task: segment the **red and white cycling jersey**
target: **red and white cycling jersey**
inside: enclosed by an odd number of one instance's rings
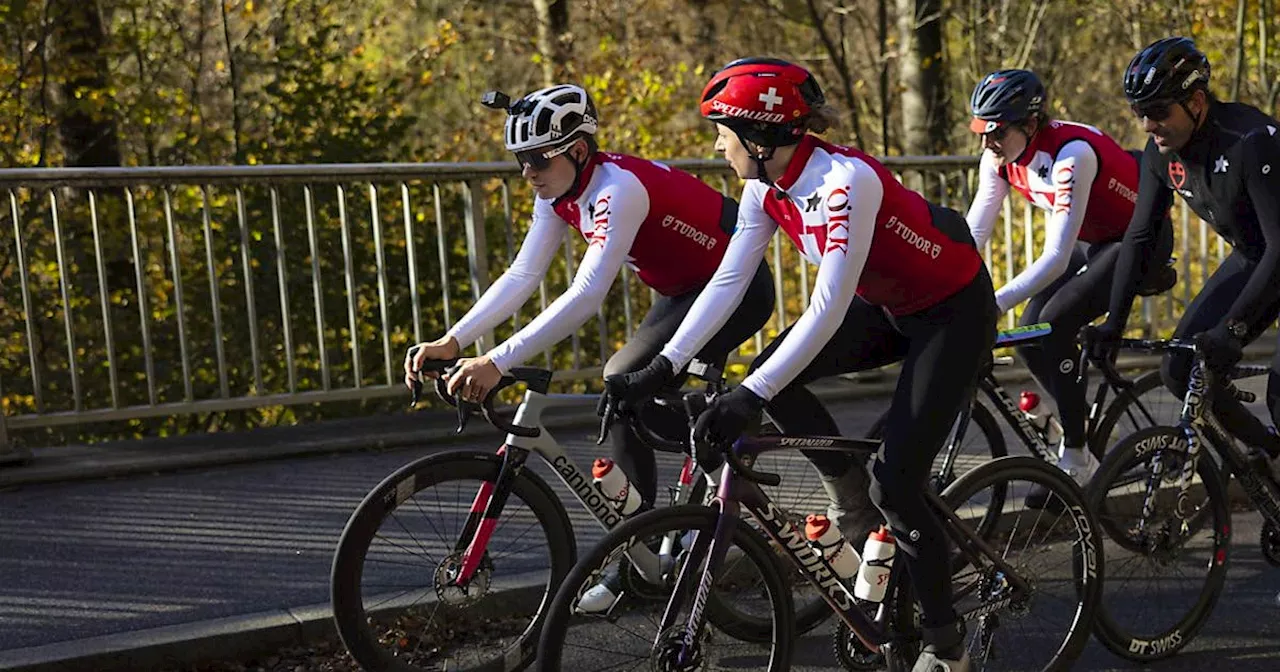
[[[744,188],[737,227],[723,262],[662,354],[679,368],[689,361],[722,325],[737,306],[774,232],[781,226],[809,262],[819,265],[814,290],[807,308],[776,353],[742,383],[765,400],[771,398],[802,371],[830,339],[843,320],[855,295],[897,316],[914,313],[943,301],[971,283],[983,264],[959,217],[954,228],[935,221],[929,202],[903,185],[875,159],[857,150],[827,143],[806,135],[774,189],[759,180],[749,180]]]
[[[644,283],[665,296],[676,296],[701,285],[711,277],[719,263],[730,234],[719,227],[724,199],[721,194],[694,176],[658,162],[615,153],[598,152],[584,172],[587,186],[575,199],[560,199],[553,206],[554,213],[564,223],[578,230],[591,245],[602,244],[614,225],[615,200],[619,190],[644,190],[648,206],[645,212],[627,212],[630,219],[641,218],[627,255],[627,263]]]
[[[634,269],[641,281],[663,295],[676,296],[701,286],[713,275],[727,247],[729,236],[720,226],[726,198],[694,176],[654,161],[613,153],[597,152],[581,173],[578,189],[558,201],[536,198],[531,228],[511,266],[449,332],[464,347],[515,313],[539,285],[560,246],[566,225],[578,231],[589,243],[570,288],[535,319],[488,354],[503,373],[568,336],[597,313],[624,263]]]
[[[1015,278],[997,291],[997,303],[1002,311],[1012,308],[1050,284],[1068,268],[1072,249],[1078,239],[1094,244],[1121,240],[1130,222],[1137,196],[1138,166],[1136,159],[1111,138],[1092,126],[1062,121],[1052,121],[1037,132],[1020,158],[1012,164],[998,167],[991,152],[984,152],[979,169],[979,185],[967,217],[975,242],[982,248],[991,236],[997,215],[1011,187],[1036,206],[1050,212],[1047,219],[1044,252]]]

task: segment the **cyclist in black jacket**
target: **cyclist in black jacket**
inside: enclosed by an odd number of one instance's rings
[[[1094,332],[1094,357],[1110,356],[1125,326],[1140,281],[1150,264],[1164,263],[1153,253],[1160,228],[1171,224],[1164,216],[1175,192],[1233,248],[1229,256],[1217,268],[1186,311],[1174,334],[1179,337],[1196,336],[1206,349],[1210,368],[1223,372],[1240,360],[1242,347],[1256,338],[1280,316],[1280,122],[1246,104],[1220,101],[1208,90],[1210,63],[1188,37],[1169,37],[1150,44],[1135,56],[1124,73],[1124,91],[1149,138],[1140,169],[1138,200],[1119,255],[1107,321]],[[1213,411],[1251,445],[1265,450],[1274,458],[1280,455],[1280,441],[1232,395],[1217,395]],[[1185,353],[1167,355],[1162,370],[1167,387],[1181,398],[1184,394],[1191,361]],[[1267,401],[1273,421],[1280,416],[1280,353],[1278,349],[1268,382]],[[1273,473],[1280,462],[1273,459]]]

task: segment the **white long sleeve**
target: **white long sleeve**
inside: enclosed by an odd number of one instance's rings
[[[607,211],[594,213],[595,228],[590,238],[590,244],[570,287],[536,318],[506,341],[487,353],[503,374],[573,333],[595,314],[604,302],[610,287],[626,261],[637,234],[648,213],[650,205],[647,191],[637,181],[629,188],[616,184],[601,190],[596,196],[596,203],[606,203]]]
[[[993,232],[996,219],[1003,203],[1009,192],[1009,183],[999,176],[994,159],[990,151],[984,151],[980,161],[978,172],[979,181],[973,201],[966,215],[966,220],[977,247],[980,251],[984,249]]]
[[[744,189],[735,232],[726,247],[724,256],[710,280],[694,302],[675,334],[659,353],[669,360],[677,371],[682,370],[724,325],[740,304],[757,270],[777,226],[759,207],[759,196],[751,196],[753,180]]]
[[[536,290],[560,247],[565,231],[569,230],[567,223],[555,213],[548,200],[536,199],[532,223],[517,255],[508,269],[489,288],[476,303],[446,334],[456,339],[461,349],[475,342],[480,335],[492,329],[513,315]]]
[[[847,170],[849,201],[838,213],[828,210],[831,199],[823,199],[823,216],[828,223],[827,244],[821,260],[809,306],[791,328],[784,340],[764,364],[745,379],[742,384],[762,399],[769,400],[799,375],[829,342],[846,317],[869,253],[876,225],[876,217],[883,199],[883,186],[872,168],[859,162],[859,167]],[[837,243],[842,237],[848,240],[847,248]]]
[[[1047,218],[1044,247],[1040,256],[996,292],[997,305],[1002,313],[1013,308],[1051,284],[1067,270],[1086,213],[1091,188],[1098,172],[1098,156],[1086,141],[1073,141],[1066,144],[1060,149],[1052,167],[1051,176],[1055,190],[1053,210]]]

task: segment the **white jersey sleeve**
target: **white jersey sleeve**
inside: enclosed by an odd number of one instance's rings
[[[834,186],[847,188],[851,197],[838,212],[829,211],[830,199],[823,198],[823,215],[828,224],[828,242],[819,267],[809,306],[791,328],[783,342],[764,363],[744,380],[743,385],[763,399],[769,400],[799,375],[829,342],[846,317],[869,253],[884,190],[879,178],[871,166],[858,162],[852,166],[837,168],[846,174]],[[839,237],[841,227],[846,228],[847,248],[832,241]]]
[[[545,275],[559,248],[568,224],[556,214],[549,200],[536,199],[531,226],[516,257],[508,269],[489,288],[474,305],[446,334],[457,340],[460,348],[465,348],[475,342],[480,335],[492,329],[515,313],[534,292]]]
[[[677,331],[660,353],[669,360],[677,371],[682,370],[724,325],[741,302],[763,258],[777,225],[760,207],[766,187],[756,180],[749,180],[744,188],[735,231],[715,272],[692,305]]]
[[[1047,218],[1044,247],[1040,256],[996,292],[997,305],[1002,313],[1013,308],[1051,284],[1068,269],[1073,250],[1086,212],[1091,188],[1098,172],[1098,157],[1087,141],[1071,141],[1062,147],[1054,161],[1051,174],[1055,190],[1053,210]]]
[[[996,220],[1002,205],[1009,192],[1009,183],[999,175],[995,161],[990,151],[984,151],[980,161],[978,172],[979,181],[973,201],[966,215],[966,219],[978,250],[984,250],[992,235]]]
[[[638,179],[626,172],[627,177],[605,187],[594,195],[594,202],[607,202],[607,212],[594,212],[595,226],[586,252],[570,287],[536,318],[506,341],[488,353],[494,363],[504,373],[570,335],[596,313],[604,302],[610,287],[626,261],[641,225],[647,217],[650,205],[648,193]]]

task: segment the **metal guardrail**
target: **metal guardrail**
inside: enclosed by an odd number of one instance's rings
[[[514,163],[350,164],[267,166],[0,170],[0,185],[9,205],[0,212],[0,273],[0,401],[0,460],[13,455],[12,432],[90,423],[379,398],[402,394],[397,371],[405,347],[445,331],[489,285],[493,272],[515,257],[532,201]],[[597,319],[538,361],[566,381],[594,377],[617,345],[629,338],[652,298],[626,270]],[[935,202],[965,211],[971,198],[976,157],[887,157],[883,162],[905,182]],[[1169,327],[1224,251],[1221,239],[1213,260],[1202,221],[1197,250],[1186,206],[1181,217],[1180,288],[1142,306],[1149,334]],[[778,298],[773,322],[744,347],[737,361],[746,361],[805,308],[814,274],[779,233],[769,253]],[[1004,225],[985,250],[995,278],[1008,280],[1032,257],[1040,213],[1024,202],[1020,227],[1013,212],[1021,197],[1011,196],[1004,206]],[[478,353],[508,335],[569,282],[577,260],[575,236],[567,231],[563,251],[532,303],[477,345]],[[695,173],[735,197],[740,184],[722,160],[676,160],[668,164]]]

